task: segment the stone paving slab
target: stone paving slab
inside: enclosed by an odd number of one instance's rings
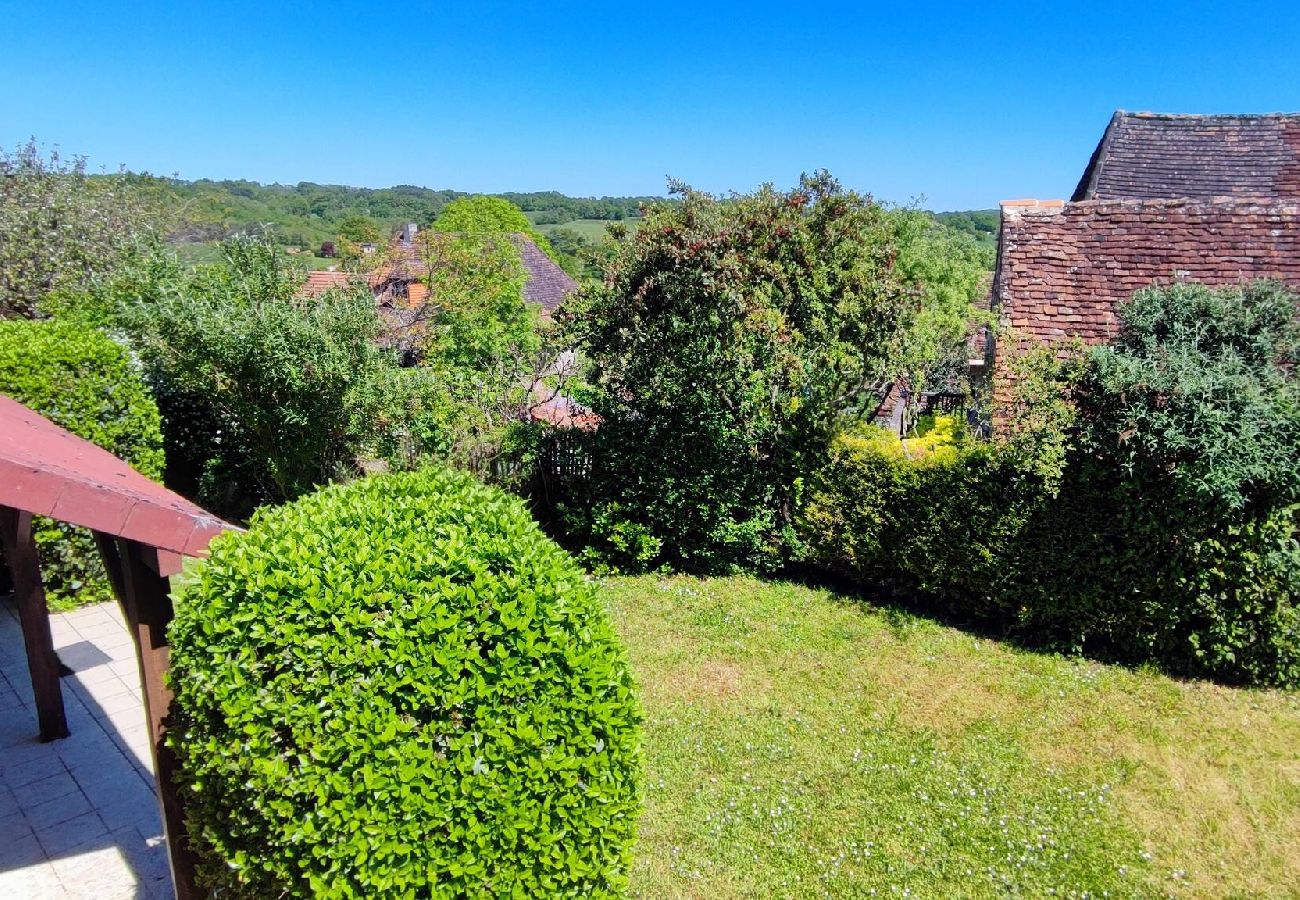
[[[153,774],[134,645],[114,602],[51,615],[51,630],[61,661],[74,672],[61,681],[71,737],[41,745],[36,739],[37,724],[20,625],[11,601],[0,602],[0,898],[115,900],[159,900],[173,896]]]

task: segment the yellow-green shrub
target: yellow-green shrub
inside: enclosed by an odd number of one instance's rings
[[[202,859],[200,875],[207,888],[224,897],[610,896],[624,891],[637,805],[639,715],[625,656],[582,570],[538,529],[519,501],[460,474],[430,470],[371,478],[323,490],[255,516],[247,533],[222,536],[179,596],[172,630],[172,679],[178,710],[174,734],[190,838]]]
[[[1049,494],[1044,482],[994,445],[957,443],[954,433],[944,426],[916,439],[901,440],[893,433],[873,427],[835,438],[827,463],[810,480],[798,527],[815,564],[858,580],[921,592],[961,619],[997,621],[1007,614],[1006,598],[991,588],[1005,578],[1009,549]]]

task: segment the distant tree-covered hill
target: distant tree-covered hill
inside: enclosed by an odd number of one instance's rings
[[[445,204],[467,193],[448,189],[439,190],[407,185],[376,189],[302,182],[295,185],[264,184],[243,180],[212,181],[207,179],[188,181],[137,174],[133,178],[143,191],[155,193],[175,216],[174,239],[179,243],[201,243],[253,228],[269,228],[285,244],[314,250],[323,242],[343,238],[356,239],[362,232],[377,231],[383,240],[407,221],[426,226],[436,219]],[[524,210],[536,224],[555,225],[581,220],[621,220],[637,216],[639,204],[657,198],[645,197],[575,198],[551,191],[501,194]]]
[[[140,174],[128,176],[141,191],[151,195],[169,214],[172,241],[191,261],[204,261],[215,253],[213,243],[233,234],[250,231],[267,232],[280,243],[301,253],[310,266],[322,267],[337,264],[336,258],[321,256],[322,249],[386,241],[405,223],[413,222],[424,228],[433,222],[448,202],[469,195],[462,191],[403,185],[386,188],[368,188],[300,182],[294,185],[266,184],[245,180],[185,180]],[[582,247],[598,244],[607,224],[623,221],[635,229],[641,204],[664,199],[646,196],[571,197],[555,191],[507,193],[499,194],[522,209],[537,228],[550,239],[559,253],[581,267]],[[993,252],[1000,217],[996,209],[935,213],[936,218],[947,226],[970,235]]]
[[[990,210],[980,210],[941,212],[934,214],[937,219],[952,228],[972,235],[985,244],[996,245],[998,232],[1000,225],[1000,210],[992,209]]]

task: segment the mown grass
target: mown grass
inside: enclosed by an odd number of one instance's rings
[[[174,249],[182,262],[190,266],[214,264],[222,260],[222,251],[220,241],[202,243],[187,243],[175,245]],[[307,253],[293,254],[293,259],[310,270],[322,270],[343,264],[340,259],[320,257]]]
[[[538,225],[536,229],[544,235],[548,235],[553,231],[559,229],[569,229],[578,233],[590,243],[600,243],[605,237],[607,226],[614,224],[611,220],[578,219],[566,223]],[[642,220],[638,218],[621,219],[621,223],[628,228],[629,232],[635,232]]]
[[[796,585],[743,578],[706,579],[643,577],[605,580],[601,591],[631,654],[646,711],[646,798],[634,871],[634,893],[643,897],[1107,895],[1112,896],[1295,896],[1300,880],[1300,698],[1296,694],[1232,689],[1067,658],[1029,653],[921,618]]]

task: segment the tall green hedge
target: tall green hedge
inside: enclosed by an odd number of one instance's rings
[[[108,450],[148,477],[156,479],[162,476],[163,458],[159,412],[128,352],[102,333],[79,326],[51,321],[0,321],[0,393],[14,398],[69,431]],[[108,599],[112,595],[90,532],[40,517],[36,518],[36,535],[47,594],[55,606]]]
[[[1295,685],[1300,681],[1300,517],[1294,506],[1242,515],[1225,512],[1212,521],[1150,489],[1142,492],[1097,461],[1073,457],[1057,487],[999,447],[974,445],[948,458],[908,457],[885,449],[885,442],[851,437],[837,440],[827,465],[812,479],[799,527],[814,564],[865,584],[887,586],[954,619],[1004,633],[1033,646],[1133,663],[1153,662],[1177,673],[1248,683]]]
[[[223,535],[179,595],[170,636],[178,721],[172,737],[180,758],[189,833],[202,859],[200,879],[222,897],[611,896],[624,891],[638,803],[639,713],[625,656],[582,570],[538,529],[519,501],[461,474],[430,470],[367,478],[258,512],[246,533]]]
[[[1024,452],[1014,432],[1006,443],[966,447],[945,457],[902,454],[897,439],[841,437],[824,467],[811,480],[800,527],[817,563],[853,577],[918,593],[951,615],[1010,632],[1033,644],[1136,662],[1152,661],[1178,673],[1256,684],[1300,685],[1300,394],[1300,327],[1294,318],[1298,299],[1272,283],[1215,291],[1189,284],[1142,291],[1120,310],[1122,330],[1114,346],[1093,349],[1059,380],[1065,394],[1044,389],[1024,422],[1057,421],[1058,435],[1044,443],[1051,455]]]

